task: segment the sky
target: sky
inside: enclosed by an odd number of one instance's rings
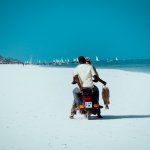
[[[32,57],[34,61],[40,60],[43,61],[47,61],[55,59],[67,58],[72,59],[81,55],[90,57],[94,60],[96,55],[101,59],[112,59],[116,57],[121,59],[150,58],[150,0],[0,0],[0,55],[7,57],[13,57],[23,61],[28,60]]]

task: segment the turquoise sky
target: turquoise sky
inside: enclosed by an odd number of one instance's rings
[[[88,56],[94,58],[97,56],[102,59],[109,58],[111,59],[116,57],[121,58],[150,58],[150,0],[78,0],[40,0],[42,1],[34,0],[0,0],[0,55],[8,57],[14,57],[23,60],[27,60],[32,56],[33,60],[50,60],[58,58],[67,58],[71,59],[80,55]]]

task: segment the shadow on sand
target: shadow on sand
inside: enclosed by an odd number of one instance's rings
[[[150,115],[104,115],[103,118],[97,119],[94,118],[96,117],[92,117],[91,120],[106,120],[119,119],[140,119],[149,118],[150,120]]]
[[[113,115],[109,115],[107,116],[103,116],[103,119],[133,119],[146,118],[150,118],[150,115],[117,115],[119,116]]]

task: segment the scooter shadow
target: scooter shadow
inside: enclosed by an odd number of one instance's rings
[[[104,118],[98,118],[94,116],[93,117],[92,115],[90,120],[106,120],[119,119],[140,119],[149,118],[150,120],[150,115],[103,115],[102,117]]]

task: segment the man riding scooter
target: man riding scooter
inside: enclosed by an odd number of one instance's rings
[[[74,100],[74,104],[78,106],[79,105],[82,103],[81,93],[82,93],[84,88],[88,88],[92,89],[93,92],[95,96],[97,103],[99,103],[99,91],[97,87],[93,84],[93,82],[92,78],[94,78],[95,81],[98,81],[105,85],[106,85],[106,82],[101,79],[97,76],[95,71],[94,70],[92,65],[88,64],[86,64],[86,61],[84,57],[82,56],[81,56],[78,58],[79,64],[75,69],[74,72],[74,77],[76,82],[78,86],[79,87],[74,88],[73,92]],[[74,107],[72,107],[71,112],[70,118],[73,119],[73,118],[76,113],[76,108]]]

